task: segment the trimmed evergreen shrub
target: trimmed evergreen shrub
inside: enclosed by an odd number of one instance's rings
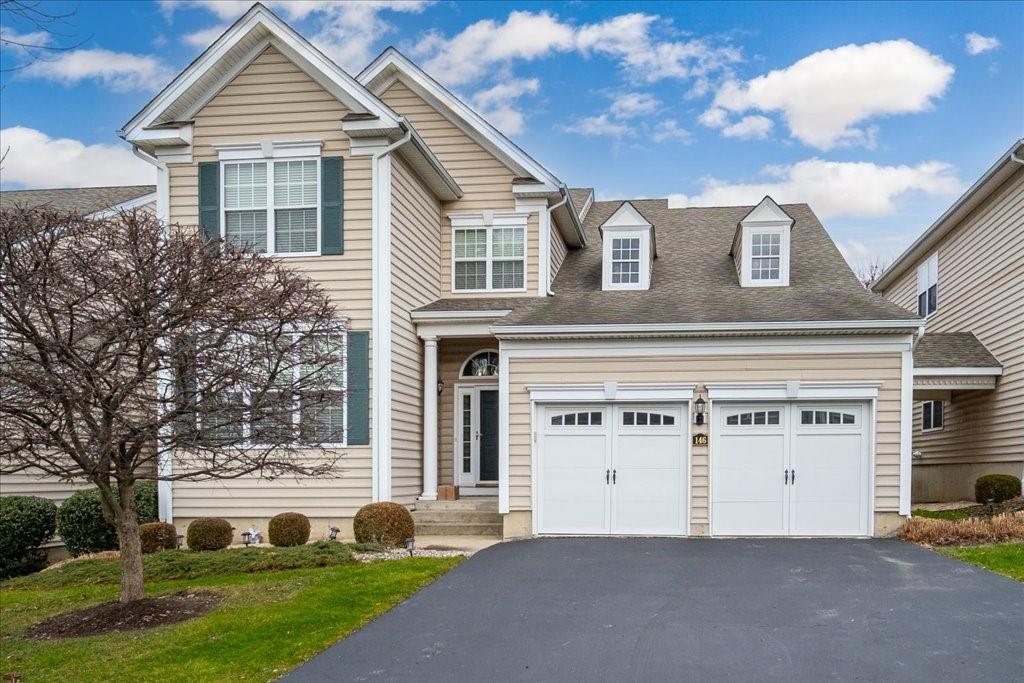
[[[300,513],[289,512],[276,515],[270,521],[268,527],[268,540],[272,545],[282,547],[303,545],[308,542],[310,534],[310,523],[308,518]]]
[[[977,478],[975,486],[975,495],[977,503],[988,503],[990,499],[998,503],[1020,496],[1022,492],[1022,483],[1020,478],[1007,474],[989,474]]]
[[[186,540],[189,549],[201,551],[218,550],[228,547],[233,539],[233,529],[227,520],[220,518],[197,518],[190,523],[186,532]]]
[[[155,522],[140,525],[140,535],[142,552],[146,554],[162,550],[174,550],[177,546],[177,534],[176,527],[172,524],[161,522]]]
[[[61,505],[57,513],[57,531],[63,540],[68,551],[72,556],[118,549],[118,542],[115,528],[104,519],[99,489],[93,488],[76,492]],[[156,484],[151,482],[140,482],[135,484],[135,502],[140,524],[155,522],[158,516]],[[118,491],[114,486],[114,496]]]
[[[378,502],[363,506],[357,513],[353,521],[353,530],[356,541],[360,543],[375,543],[384,546],[394,547],[403,545],[407,539],[414,537],[415,531],[414,521],[409,511],[402,505],[392,502]]]
[[[8,496],[0,499],[0,579],[34,572],[46,565],[45,554],[39,547],[53,536],[56,526],[57,508],[53,502],[44,498],[32,496]]]

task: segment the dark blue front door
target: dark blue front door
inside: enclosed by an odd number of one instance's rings
[[[485,482],[497,482],[498,475],[498,390],[480,390],[479,406],[480,412],[479,419],[480,437],[479,460],[479,480]]]

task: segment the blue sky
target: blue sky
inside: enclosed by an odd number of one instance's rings
[[[767,191],[781,201],[809,201],[852,262],[895,256],[1024,132],[1024,3],[522,3],[384,2],[340,5],[316,0],[265,3],[353,74],[387,45],[396,45],[489,118],[570,185],[596,186],[599,198],[669,196],[677,206],[752,203]],[[13,15],[0,17],[3,71],[0,95],[0,145],[9,150],[0,179],[4,188],[93,185],[152,182],[152,173],[119,142],[115,131],[249,5],[245,2],[112,2],[42,3],[50,12],[78,11],[47,37]],[[27,50],[13,43],[73,47],[65,51]]]

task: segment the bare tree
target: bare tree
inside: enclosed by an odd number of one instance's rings
[[[0,474],[36,472],[66,480],[88,481],[99,488],[106,518],[118,531],[122,570],[121,602],[143,597],[142,562],[134,488],[137,481],[226,479],[257,473],[270,478],[283,475],[329,476],[338,464],[325,444],[341,442],[343,343],[344,325],[326,296],[313,282],[275,260],[205,241],[195,228],[166,227],[145,212],[125,213],[103,221],[34,210],[7,209],[0,216]],[[173,455],[173,469],[157,471],[162,456]]]
[[[881,276],[885,272],[889,265],[889,261],[879,258],[864,261],[853,267],[854,271],[858,279],[866,289],[870,290],[873,285]]]

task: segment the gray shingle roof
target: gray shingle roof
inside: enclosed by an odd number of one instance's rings
[[[963,367],[970,368],[981,367],[985,368],[1002,367],[999,362],[971,332],[957,332],[953,333],[926,333],[919,341],[914,351],[914,367],[927,368],[940,368]]]
[[[513,310],[536,300],[533,298],[521,297],[490,297],[486,298],[454,298],[440,299],[414,310],[418,312],[451,311],[455,312],[474,311]]]
[[[916,315],[863,288],[810,208],[805,204],[784,205],[783,209],[793,217],[790,287],[741,288],[730,251],[736,225],[753,207],[669,208],[665,199],[630,201],[657,230],[658,256],[653,265],[651,288],[645,291],[602,291],[602,246],[598,228],[623,204],[623,200],[594,202],[584,222],[589,245],[569,252],[552,285],[555,296],[533,300],[500,321],[500,325],[554,325],[886,320],[910,320]]]
[[[0,192],[0,208],[5,209],[17,206],[28,208],[45,207],[58,211],[90,214],[157,191],[154,185],[134,185],[129,186],[20,190],[9,190]]]
[[[578,212],[582,212],[586,203],[587,198],[594,193],[593,188],[569,188],[568,191],[571,197],[572,201]]]

